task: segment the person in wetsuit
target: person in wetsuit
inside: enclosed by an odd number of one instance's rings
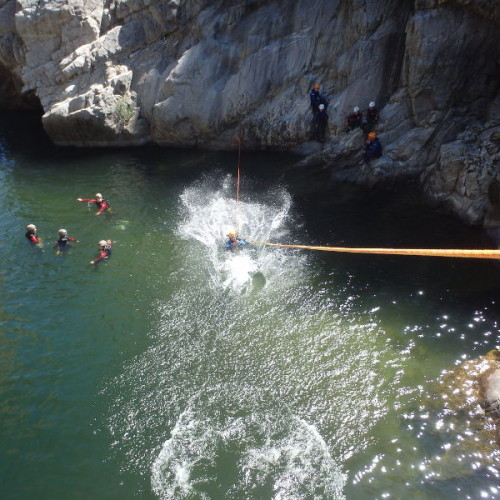
[[[318,113],[315,116],[313,120],[313,136],[318,142],[323,143],[325,142],[325,133],[328,121],[328,114],[326,113],[324,104],[320,104]]]
[[[363,159],[359,164],[369,164],[373,158],[378,158],[382,156],[382,145],[377,137],[375,132],[370,132],[366,141],[364,154]]]
[[[362,122],[362,113],[360,112],[360,108],[357,106],[353,108],[353,112],[347,116],[345,123],[345,127],[344,132],[348,133],[354,129],[361,126]]]
[[[318,136],[321,136],[321,130],[325,130],[328,117],[326,110],[328,106],[328,101],[319,93],[320,85],[315,83],[309,95],[312,114],[311,129],[311,140],[320,140]],[[322,107],[320,111],[320,106]]]
[[[104,199],[103,195],[101,193],[97,193],[95,199],[87,199],[77,198],[77,201],[84,202],[91,202],[95,204],[98,208],[98,210],[95,215],[99,215],[105,211],[110,209],[110,205],[108,201],[109,200]]]
[[[28,224],[26,227],[27,231],[25,234],[26,238],[31,242],[33,246],[39,246],[41,245],[41,241],[37,234],[37,229],[35,225],[33,224]]]
[[[68,233],[66,229],[59,229],[58,232],[59,237],[57,241],[55,243],[53,248],[57,248],[57,253],[59,254],[64,251],[68,249],[70,245],[67,243],[72,242],[77,242],[79,241],[74,238],[68,237]]]
[[[112,241],[110,240],[101,240],[98,245],[99,245],[99,253],[98,257],[90,262],[90,264],[96,264],[100,262],[106,261],[110,258],[111,254]]]
[[[248,244],[244,239],[237,237],[236,233],[233,231],[229,231],[227,235],[227,238],[225,242],[225,249],[228,250],[233,251],[240,248],[240,247]]]
[[[379,112],[374,101],[371,101],[366,111],[366,117],[363,122],[362,128],[367,134],[373,131],[375,126],[378,122],[380,118]]]
[[[325,110],[328,106],[328,101],[319,93],[320,86],[317,82],[313,87],[309,94],[310,98],[310,102],[313,118],[315,114],[319,112],[319,107],[322,103],[325,107]]]

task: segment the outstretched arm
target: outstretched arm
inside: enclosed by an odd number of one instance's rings
[[[90,262],[90,264],[95,264],[99,262],[104,259],[107,255],[107,253],[106,251],[102,251],[97,258]]]

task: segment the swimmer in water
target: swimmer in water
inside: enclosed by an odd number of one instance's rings
[[[77,198],[77,201],[84,202],[91,202],[95,204],[98,208],[98,210],[95,215],[99,215],[105,211],[110,211],[111,209],[109,201],[105,199],[101,193],[96,193],[95,198],[96,199],[87,199]]]
[[[98,257],[90,262],[90,264],[96,264],[103,261],[107,261],[110,258],[111,254],[112,241],[110,240],[101,240],[98,245],[99,245],[99,253]]]
[[[69,242],[79,242],[75,238],[69,237],[66,229],[61,229],[57,231],[59,236],[58,240],[54,243],[54,248],[57,248],[57,253],[58,255],[69,248],[70,247]]]
[[[227,238],[225,242],[225,249],[228,250],[233,251],[239,249],[240,247],[249,244],[243,239],[238,237],[235,231],[229,231],[227,235]]]
[[[26,238],[30,241],[33,246],[40,247],[41,245],[41,241],[37,234],[37,229],[35,225],[33,224],[28,224],[26,227],[27,231],[25,234]]]

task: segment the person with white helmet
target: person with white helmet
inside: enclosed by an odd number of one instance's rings
[[[69,248],[69,242],[79,242],[76,239],[68,236],[68,231],[65,229],[59,229],[58,232],[59,237],[57,241],[55,243],[53,248],[57,248],[57,253],[58,255]]]
[[[372,132],[378,122],[380,118],[379,112],[374,101],[371,101],[367,109],[365,114],[365,118],[363,121],[363,130],[367,133]]]
[[[96,199],[87,199],[77,198],[77,201],[84,202],[90,202],[95,204],[98,208],[98,210],[95,215],[99,215],[105,211],[107,210],[109,211],[111,210],[109,201],[105,199],[101,193],[96,193],[95,198]]]
[[[362,114],[359,107],[355,106],[353,109],[352,113],[348,115],[345,121],[345,127],[344,132],[348,133],[354,129],[361,126],[362,120]]]
[[[110,240],[101,240],[98,245],[99,249],[99,253],[98,257],[90,262],[90,264],[96,264],[103,261],[107,261],[110,258],[111,254],[112,241]]]
[[[321,129],[325,130],[328,117],[326,110],[328,107],[328,101],[319,91],[320,87],[320,83],[315,83],[309,94],[312,113],[311,132],[310,140],[319,140],[324,143],[324,134],[321,134]],[[320,140],[320,135],[323,136],[323,140]]]
[[[37,229],[35,225],[33,224],[28,224],[26,227],[27,231],[25,234],[26,238],[34,245],[32,246],[39,246],[41,245],[41,241],[37,234]]]
[[[328,122],[328,115],[326,112],[326,107],[324,104],[320,104],[318,108],[320,110],[316,114],[313,119],[313,138],[321,143],[325,142],[325,135],[326,129]]]
[[[249,244],[243,239],[238,237],[236,232],[234,230],[230,230],[227,234],[227,238],[225,242],[225,249],[233,251],[239,249],[240,247]]]

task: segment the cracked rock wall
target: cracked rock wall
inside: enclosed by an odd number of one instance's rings
[[[500,4],[494,0],[307,0],[0,0],[0,108],[42,108],[44,129],[56,144],[82,146],[129,146],[150,143],[166,146],[235,149],[235,135],[244,134],[244,148],[294,151],[305,155],[304,164],[325,163],[332,167],[332,176],[355,182],[381,182],[405,176],[417,177],[429,196],[446,204],[466,221],[481,224],[491,210],[491,186],[498,181],[498,128],[500,124],[499,72],[500,64]],[[384,146],[384,157],[373,163],[367,177],[360,174],[356,166],[362,139],[361,133],[343,134],[343,121],[355,104],[363,109],[374,99],[382,112],[377,131]],[[309,88],[318,80],[330,102],[328,138],[323,147],[310,142]]]

